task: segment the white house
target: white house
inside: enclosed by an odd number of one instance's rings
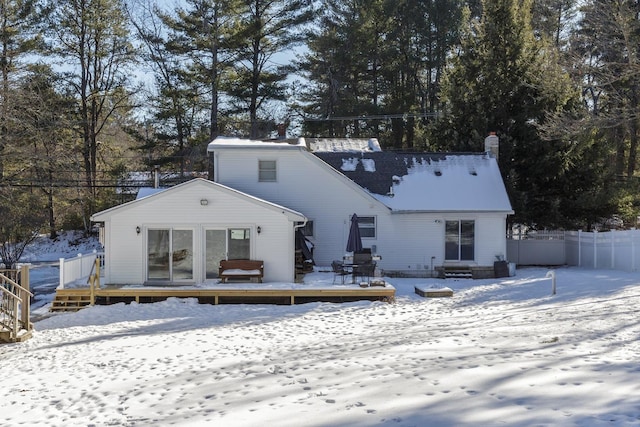
[[[460,267],[473,271],[476,277],[492,274],[495,260],[506,258],[506,217],[513,212],[495,158],[488,153],[464,154],[393,153],[381,151],[376,143],[367,143],[362,150],[344,150],[344,144],[309,144],[302,138],[295,141],[273,142],[252,141],[229,138],[218,138],[209,144],[208,149],[212,163],[213,181],[300,212],[309,220],[304,232],[315,245],[314,258],[317,265],[327,265],[344,255],[351,214],[358,214],[364,246],[381,256],[378,266],[388,271],[408,272]]]
[[[219,261],[223,259],[251,259],[264,261],[264,281],[294,282],[294,241],[295,229],[304,225],[307,219],[304,215],[289,208],[266,201],[214,182],[200,178],[192,180],[95,214],[90,219],[103,225],[102,237],[105,248],[105,284],[191,284],[217,280]]]

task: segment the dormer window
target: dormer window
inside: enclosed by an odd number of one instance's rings
[[[276,160],[260,160],[258,165],[259,169],[258,174],[259,182],[276,182],[277,175],[276,172]]]

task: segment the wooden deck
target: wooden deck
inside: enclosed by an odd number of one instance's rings
[[[374,286],[362,288],[357,285],[349,286],[329,286],[325,287],[298,285],[277,287],[266,284],[248,284],[239,283],[232,285],[203,287],[175,286],[158,287],[138,286],[129,286],[125,287],[107,286],[93,290],[95,304],[105,305],[123,302],[128,303],[132,302],[145,303],[162,301],[168,298],[197,298],[200,303],[216,304],[296,304],[312,302],[349,302],[362,300],[379,301],[392,301],[395,297],[395,288],[388,284],[384,286]],[[56,295],[50,311],[76,311],[91,304],[91,295],[92,291],[90,287],[82,288],[56,289]]]

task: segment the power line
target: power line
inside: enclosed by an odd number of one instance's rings
[[[435,118],[440,116],[440,113],[399,113],[395,114],[366,115],[354,116],[330,116],[323,118],[304,118],[303,121],[312,121],[316,122],[329,121],[342,121],[365,120],[380,120],[397,119],[420,118]]]

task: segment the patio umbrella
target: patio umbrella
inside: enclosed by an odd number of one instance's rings
[[[347,243],[346,250],[348,252],[354,252],[354,253],[362,251],[362,244],[358,222],[358,216],[354,213],[351,218],[351,224]]]

